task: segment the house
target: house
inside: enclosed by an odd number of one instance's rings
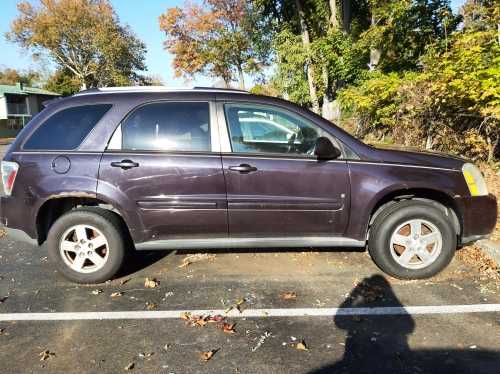
[[[14,85],[0,85],[0,132],[18,132],[32,117],[43,109],[43,102],[55,98],[59,96],[59,94],[38,88],[24,86],[21,82]]]

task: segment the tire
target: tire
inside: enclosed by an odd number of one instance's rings
[[[72,210],[62,215],[51,227],[47,237],[48,255],[50,260],[67,279],[77,283],[100,283],[111,279],[118,271],[122,265],[128,244],[124,238],[128,237],[124,231],[122,222],[116,214],[110,211],[93,207],[85,207]],[[79,238],[87,238],[82,241]]]
[[[440,209],[431,203],[415,200],[405,200],[393,204],[384,209],[375,219],[370,229],[368,244],[368,250],[373,260],[380,269],[393,277],[401,279],[422,279],[434,276],[446,267],[452,259],[456,250],[457,242],[457,236],[450,218]],[[421,237],[415,236],[420,232]]]

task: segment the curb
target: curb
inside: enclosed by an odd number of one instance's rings
[[[500,267],[500,243],[494,242],[490,240],[481,240],[477,242],[477,245],[485,252],[495,261],[497,266]]]

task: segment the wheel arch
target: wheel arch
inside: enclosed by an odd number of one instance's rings
[[[450,216],[457,237],[460,237],[462,233],[463,223],[459,209],[457,205],[451,196],[444,192],[437,190],[425,188],[415,188],[411,189],[406,189],[396,190],[388,192],[377,199],[371,210],[370,216],[366,230],[366,237],[369,237],[370,228],[377,216],[390,206],[402,200],[417,200],[424,201],[433,205],[444,212],[445,215]]]
[[[122,223],[125,230],[130,233],[129,227],[125,218],[118,208],[100,199],[86,195],[80,195],[66,196],[62,196],[54,196],[46,200],[38,209],[35,222],[36,224],[36,228],[37,240],[39,245],[43,244],[47,238],[47,235],[50,229],[56,220],[64,214],[78,207],[94,207],[113,212],[113,213],[117,215]]]

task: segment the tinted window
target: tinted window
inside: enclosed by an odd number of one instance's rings
[[[122,148],[130,150],[199,151],[210,151],[209,103],[193,102],[166,102],[149,104],[141,107],[134,111],[122,124]]]
[[[319,127],[290,113],[273,107],[235,104],[226,104],[225,109],[230,135],[233,152],[246,153],[278,153],[304,155],[313,155],[315,144],[318,137],[325,136],[331,139],[331,136]]]
[[[90,105],[74,107],[62,110],[49,117],[42,125],[38,127],[25,144],[23,149],[50,150],[69,150],[76,149],[97,123],[112,106],[108,104],[103,105]]]

